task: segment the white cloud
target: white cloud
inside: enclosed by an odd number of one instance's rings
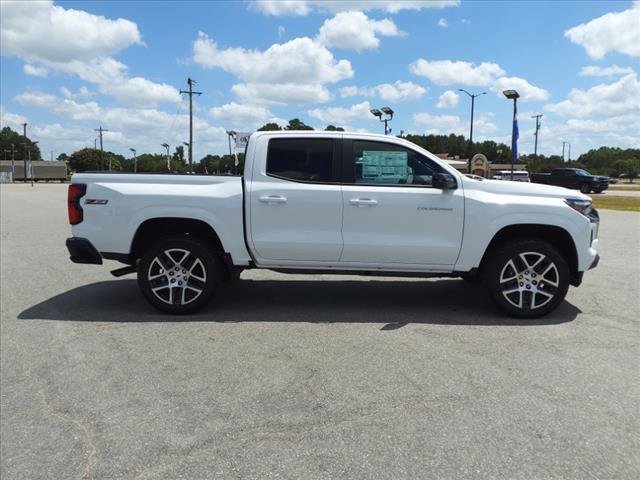
[[[384,12],[395,14],[403,10],[413,10],[417,11],[427,8],[440,9],[459,5],[459,0],[399,0],[391,1],[369,0],[258,0],[250,2],[249,9],[256,12],[271,16],[305,16],[313,12],[323,12],[338,13],[344,11],[361,11],[380,10]]]
[[[520,94],[520,100],[546,100],[550,97],[550,93],[546,90],[532,85],[526,80],[518,77],[502,77],[497,79],[491,87],[491,90],[495,92],[499,96],[503,96],[502,91],[509,89],[514,89]]]
[[[336,61],[331,52],[308,37],[297,38],[283,44],[274,44],[263,52],[255,50],[247,50],[240,48],[219,49],[217,43],[201,31],[193,45],[193,59],[195,63],[206,68],[219,68],[235,75],[244,81],[258,83],[274,83],[289,82],[293,79],[301,83],[331,83],[354,76],[350,62],[346,60]]]
[[[612,76],[625,75],[631,73],[635,73],[633,69],[629,67],[620,67],[617,65],[612,65],[607,67],[591,66],[586,66],[581,69],[579,73],[580,76],[593,77],[601,77]]]
[[[440,18],[437,23],[438,26],[442,28],[446,28],[448,27],[448,23],[446,19],[442,18]]]
[[[21,128],[21,124],[29,122],[27,118],[21,115],[12,113],[7,111],[4,106],[0,105],[0,126],[3,127],[7,126],[11,127],[15,131],[19,131],[19,128]]]
[[[74,120],[100,120],[102,113],[102,109],[96,102],[79,103],[69,98],[61,99],[51,94],[36,92],[26,92],[16,96],[15,100],[23,106],[30,106],[47,109],[59,115],[63,115]]]
[[[426,127],[423,131],[427,134],[451,134],[464,135],[468,138],[469,130],[469,120],[462,120],[458,115],[433,115],[427,112],[413,114],[413,121],[416,126]],[[474,120],[474,139],[481,139],[487,135],[497,132],[498,128],[491,120],[493,117],[492,113],[478,116]]]
[[[367,97],[377,97],[383,100],[391,102],[417,100],[423,97],[428,90],[421,86],[411,82],[396,81],[394,84],[381,84],[371,88],[351,86],[343,87],[338,90],[342,98],[359,95]]]
[[[272,113],[266,108],[262,106],[244,105],[233,102],[217,107],[212,107],[208,112],[213,118],[236,125],[249,126],[254,126],[258,124],[263,124],[269,119],[273,117]]]
[[[40,67],[29,64],[24,64],[23,68],[24,74],[32,76],[43,77],[43,78],[48,76],[49,71],[48,69],[44,67]]]
[[[558,103],[546,105],[544,110],[566,116],[575,117],[613,117],[624,114],[640,112],[640,83],[635,72],[625,76],[613,83],[597,85],[587,90],[571,89],[567,99]]]
[[[447,85],[456,84],[480,86],[487,86],[493,83],[496,78],[506,73],[498,64],[490,62],[483,62],[476,66],[473,62],[443,60],[435,61],[429,61],[421,58],[409,65],[410,72],[416,75],[425,77],[434,83],[440,85]]]
[[[281,38],[284,34],[286,31],[285,27],[281,25],[278,28],[277,33],[278,31],[278,37]]]
[[[241,83],[233,86],[231,90],[240,100],[247,103],[260,104],[277,104],[281,105],[292,104],[297,104],[301,105],[305,104],[322,103],[326,102],[331,99],[331,94],[327,88],[320,84],[276,83]]]
[[[378,47],[380,40],[376,35],[390,36],[403,36],[407,34],[399,30],[393,21],[388,19],[378,20],[369,19],[365,14],[359,11],[348,11],[339,13],[335,17],[326,20],[321,27],[317,38],[318,42],[328,47],[347,49],[352,49],[358,51],[365,49],[374,48]]]
[[[359,120],[373,118],[370,112],[371,107],[368,101],[366,101],[347,108],[341,107],[331,107],[324,109],[316,109],[308,111],[309,116],[327,124],[342,125],[354,120]]]
[[[616,52],[628,55],[632,57],[640,57],[640,2],[635,1],[630,9],[616,13],[608,13],[587,23],[578,25],[566,31],[564,35],[574,43],[583,47],[591,58],[600,59],[610,52]]]
[[[453,108],[459,103],[460,95],[451,90],[447,90],[439,97],[437,105],[436,104],[437,108]]]
[[[78,10],[68,9],[55,5],[50,1],[37,2],[2,2],[2,9],[0,33],[2,55],[19,57],[29,63],[24,67],[26,73],[48,69],[77,75],[84,80],[98,85],[98,89],[103,93],[112,95],[121,102],[152,106],[160,102],[180,103],[181,99],[178,90],[169,85],[156,83],[141,77],[128,77],[128,67],[110,56],[132,45],[144,45],[137,25],[129,20],[122,19],[112,20]]]
[[[63,86],[60,90],[65,98],[76,98],[86,100],[92,97],[93,93],[85,86],[80,87],[80,89],[76,92],[72,92],[67,88]]]
[[[98,56],[106,56],[111,55],[133,44],[142,44],[142,39],[136,24],[124,19],[111,20],[82,11],[55,6],[51,0],[39,2],[2,2],[2,13],[0,22],[2,54],[38,61],[63,63],[75,60],[89,60]]]

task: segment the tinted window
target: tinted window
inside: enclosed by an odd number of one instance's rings
[[[296,181],[317,182],[333,182],[333,139],[321,139],[283,138],[281,139],[270,139],[267,158],[267,174]]]
[[[356,184],[391,185],[431,185],[433,173],[441,171],[438,165],[429,159],[413,151],[400,146],[381,142],[353,141],[354,179]]]

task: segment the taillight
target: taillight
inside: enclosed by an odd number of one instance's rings
[[[80,200],[86,193],[86,184],[70,184],[68,191],[68,211],[69,221],[71,225],[76,225],[83,221],[83,210],[80,204]]]

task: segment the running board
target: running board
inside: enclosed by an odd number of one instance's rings
[[[137,272],[137,266],[128,266],[113,270],[110,273],[115,277],[120,277],[128,274]]]

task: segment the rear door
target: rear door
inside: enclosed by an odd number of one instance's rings
[[[418,152],[390,142],[353,140],[345,138],[343,154],[344,170],[343,200],[344,204],[343,235],[344,247],[340,262],[375,264],[397,264],[441,267],[454,265],[461,247],[464,213],[464,195],[462,189],[446,190],[431,187],[433,173],[445,171],[436,162]]]
[[[257,159],[266,157],[266,162],[255,161],[249,188],[248,237],[258,261],[264,265],[288,264],[295,261],[338,262],[342,248],[342,199],[339,181],[339,151],[340,137],[293,136],[289,134],[279,137],[259,136],[255,154]]]

